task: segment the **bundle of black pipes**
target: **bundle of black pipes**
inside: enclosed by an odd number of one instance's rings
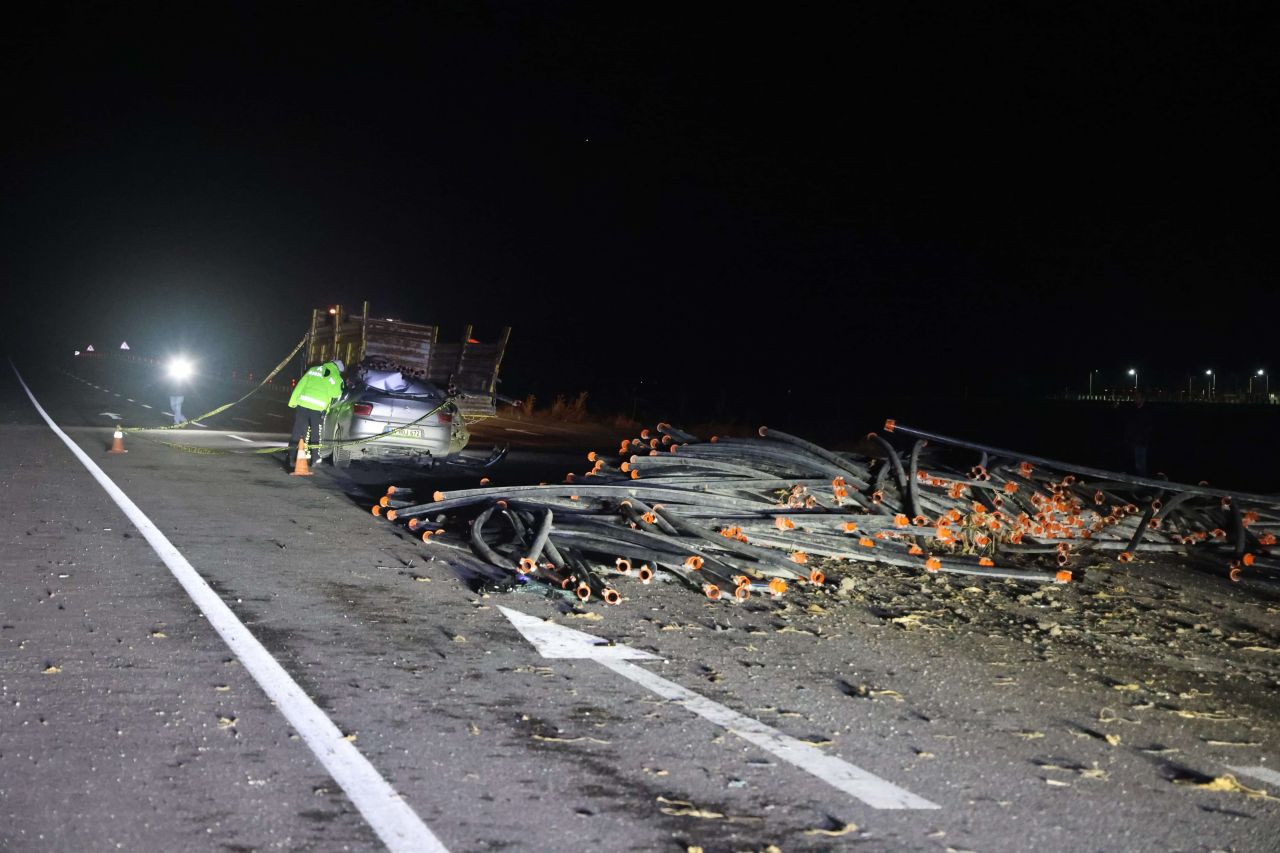
[[[872,562],[924,570],[1036,582],[1069,582],[1083,557],[1130,561],[1138,550],[1208,556],[1235,581],[1247,571],[1270,572],[1280,566],[1270,555],[1280,521],[1280,496],[1256,495],[1087,468],[927,433],[887,421],[886,432],[916,439],[905,452],[873,432],[867,453],[837,453],[789,434],[761,427],[759,437],[703,439],[666,424],[622,442],[616,454],[589,453],[592,469],[556,485],[492,486],[436,494],[425,503],[393,487],[372,512],[406,526],[430,545],[470,550],[496,577],[520,583],[536,580],[615,604],[622,600],[614,581],[624,575],[646,583],[661,569],[714,599],[739,602],[758,592],[780,597],[791,583],[824,584],[821,560]]]

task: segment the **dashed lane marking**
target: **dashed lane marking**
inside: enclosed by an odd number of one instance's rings
[[[874,808],[883,809],[935,809],[939,806],[859,767],[822,752],[813,746],[689,690],[629,661],[658,659],[656,655],[531,616],[520,611],[500,606],[500,610],[544,658],[589,658],[671,702],[677,704]]]
[[[250,440],[237,435],[228,433],[228,437],[247,443],[254,443]]]
[[[1280,773],[1274,769],[1261,766],[1253,766],[1249,767],[1227,767],[1235,773],[1244,774],[1256,778],[1273,785],[1280,785]]]
[[[504,428],[504,431],[529,435],[538,435],[538,433],[532,431],[520,429],[512,428]]]
[[[206,618],[340,786],[390,851],[422,851],[447,853],[447,849],[389,783],[311,699],[236,616],[181,553],[127,495],[102,470],[46,413],[11,360],[10,365],[37,412],[118,506],[149,543]]]
[[[148,409],[152,409],[152,406],[149,405],[144,403],[140,403],[141,406]]]

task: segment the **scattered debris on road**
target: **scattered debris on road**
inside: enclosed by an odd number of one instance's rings
[[[780,598],[791,584],[822,585],[838,563],[873,563],[923,571],[1019,581],[1068,583],[1093,560],[1131,562],[1140,549],[1211,561],[1235,581],[1247,572],[1273,574],[1280,564],[1271,554],[1280,525],[1280,498],[1181,484],[1076,466],[927,433],[886,421],[886,432],[917,437],[905,454],[878,433],[867,435],[867,453],[837,453],[790,434],[762,427],[757,438],[701,438],[664,423],[622,442],[614,454],[589,453],[593,468],[557,484],[477,488],[435,493],[429,501],[393,485],[371,512],[405,526],[429,546],[470,553],[495,581],[512,585],[538,581],[588,600],[619,604],[618,577],[629,577],[647,585],[659,569],[715,600],[741,602],[758,593]]]

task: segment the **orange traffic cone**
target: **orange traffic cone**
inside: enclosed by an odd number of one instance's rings
[[[312,476],[309,466],[309,451],[306,445],[305,439],[299,439],[298,448],[294,471],[290,473],[293,476]]]
[[[123,447],[123,434],[120,429],[116,429],[114,433],[112,445],[108,452],[111,453],[125,453],[129,452]]]

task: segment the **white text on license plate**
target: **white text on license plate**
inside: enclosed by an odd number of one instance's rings
[[[398,428],[390,430],[389,435],[410,438],[423,438],[422,433],[420,429],[416,428]]]

